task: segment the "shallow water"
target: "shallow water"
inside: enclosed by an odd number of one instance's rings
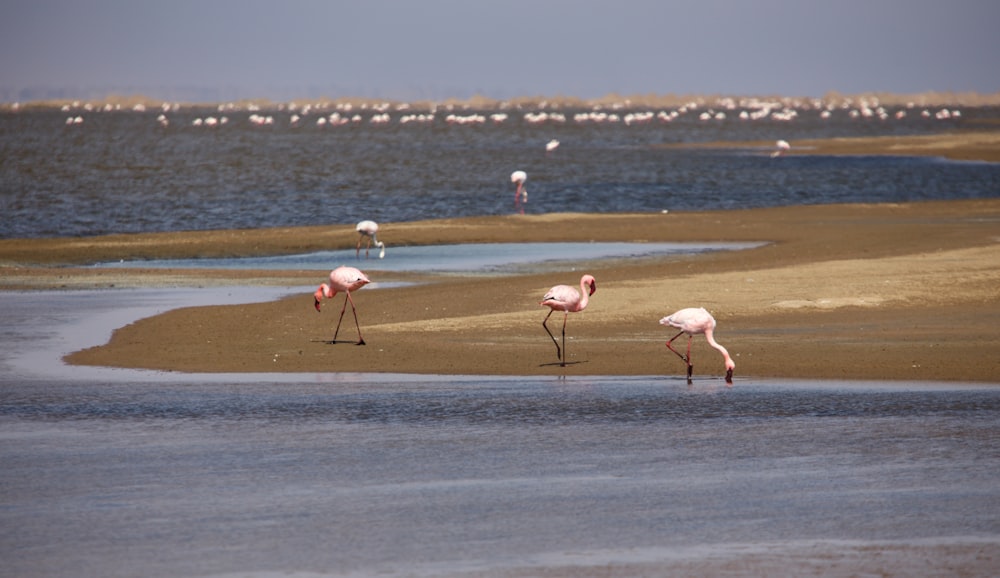
[[[581,243],[564,242],[560,243],[496,243],[389,247],[385,259],[374,259],[378,253],[377,249],[364,262],[366,266],[383,271],[450,272],[505,274],[558,270],[577,266],[584,261],[611,259],[636,259],[727,250],[740,250],[759,246],[763,243],[710,242],[692,243],[609,243],[603,242]],[[353,250],[338,250],[290,255],[237,258],[211,258],[127,261],[96,263],[96,267],[190,268],[307,270],[328,271],[336,265],[356,263],[362,255]]]
[[[294,571],[334,575],[442,575],[463,571],[482,573],[520,565],[536,569],[582,565],[597,569],[626,562],[665,563],[696,551],[708,558],[723,550],[823,540],[923,544],[981,541],[994,551],[1000,542],[1000,391],[999,384],[851,382],[738,378],[732,388],[717,380],[656,376],[535,377],[419,376],[359,374],[189,375],[179,373],[63,367],[57,361],[64,352],[104,342],[113,328],[165,308],[222,301],[269,299],[296,288],[199,289],[0,293],[0,313],[6,321],[0,337],[0,489],[0,569],[8,576],[74,576],[283,575]]]

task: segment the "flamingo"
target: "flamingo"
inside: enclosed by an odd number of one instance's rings
[[[523,171],[519,170],[513,172],[511,175],[511,182],[517,184],[515,195],[515,208],[522,214],[524,214],[524,208],[522,204],[522,198],[525,205],[527,202],[527,190],[523,187],[528,175]]]
[[[573,287],[566,285],[558,285],[551,288],[545,295],[539,305],[550,307],[550,311],[543,321],[543,326],[557,348],[557,356],[560,360],[560,365],[565,367],[565,330],[569,312],[578,312],[584,310],[588,304],[590,296],[596,292],[596,282],[594,277],[588,274],[581,277],[579,291]],[[564,321],[562,329],[562,348],[558,343],[545,323],[556,310],[564,312]]]
[[[557,139],[552,139],[545,145],[546,152],[551,152],[555,150],[555,149],[559,147],[560,143]]]
[[[771,158],[779,157],[784,155],[786,151],[790,150],[790,144],[785,140],[777,140],[776,143],[776,150],[771,154]]]
[[[726,382],[732,385],[732,377],[735,365],[727,350],[714,339],[713,333],[716,326],[716,321],[708,311],[703,308],[685,308],[661,319],[659,323],[666,326],[671,326],[681,331],[666,343],[667,348],[679,356],[687,365],[687,373],[688,381],[690,385],[693,366],[691,362],[691,343],[695,334],[704,334],[710,346],[718,350],[723,355],[726,369]],[[686,356],[672,348],[672,343],[676,338],[686,333],[689,338]]]
[[[369,278],[359,270],[352,267],[341,266],[331,271],[329,278],[329,284],[325,283],[321,284],[314,294],[316,311],[321,312],[321,298],[332,299],[338,291],[344,292],[346,296],[332,343],[336,343],[337,336],[343,316],[346,310],[347,303],[350,302],[355,320],[359,338],[357,345],[366,345],[361,333],[357,317],[355,306],[351,297],[351,291],[355,291],[370,283]]]
[[[385,254],[385,247],[384,243],[377,240],[377,234],[379,226],[376,222],[369,220],[363,220],[356,225],[356,230],[359,234],[356,250],[356,257],[359,257],[360,247],[363,239],[367,237],[366,254],[366,259],[368,258],[369,250],[373,243],[381,250],[379,254],[380,259],[384,258]]]

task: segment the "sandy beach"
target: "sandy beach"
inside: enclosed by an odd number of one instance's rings
[[[310,290],[278,302],[174,310],[118,329],[109,344],[69,355],[69,363],[196,372],[390,372],[436,374],[611,375],[684,374],[683,363],[663,346],[674,333],[657,324],[661,317],[683,307],[703,306],[719,320],[715,336],[734,356],[737,376],[985,381],[996,381],[1000,367],[1000,198],[962,201],[869,205],[803,206],[725,211],[640,214],[555,214],[473,218],[384,224],[380,236],[395,246],[495,242],[608,241],[653,242],[718,241],[765,242],[760,248],[683,257],[594,262],[562,273],[495,277],[418,275],[380,271],[377,258],[356,263],[375,283],[414,282],[409,286],[359,290],[354,296],[367,346],[330,342],[342,299],[340,295],[317,315]],[[321,274],[297,271],[211,271],[84,268],[84,264],[123,259],[271,255],[354,247],[353,226],[332,226],[0,241],[1,289],[262,284],[314,287],[325,281]],[[847,154],[929,154],[995,162],[1000,159],[998,134],[796,142],[792,152]],[[586,311],[570,315],[567,332],[567,366],[559,367],[554,346],[540,325],[548,310],[537,304],[548,288],[557,284],[577,285],[583,272],[596,276],[597,289]],[[693,351],[695,376],[722,376],[722,358],[698,336]],[[355,338],[347,312],[346,339]],[[561,318],[554,314],[549,324],[559,328]]]

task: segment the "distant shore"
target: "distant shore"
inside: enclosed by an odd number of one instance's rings
[[[685,306],[705,306],[719,322],[716,337],[735,357],[737,385],[741,376],[1000,382],[1000,198],[974,200],[899,204],[806,206],[661,214],[563,214],[487,217],[386,224],[382,238],[398,246],[464,242],[635,241],[767,241],[757,249],[625,262],[594,262],[584,271],[498,277],[402,274],[379,271],[377,259],[357,263],[375,282],[418,281],[413,286],[359,290],[355,296],[367,345],[329,344],[341,297],[319,314],[313,309],[311,291],[271,303],[178,309],[117,329],[109,344],[69,355],[69,363],[200,372],[373,372],[536,375],[684,375],[684,365],[663,346],[672,333],[657,324],[659,318]],[[89,238],[0,240],[0,289],[74,288],[256,284],[316,287],[325,276],[301,271],[211,271],[98,269],[79,265],[117,259],[283,254],[354,246],[352,226],[122,235]],[[595,275],[598,289],[585,312],[570,315],[567,331],[569,364],[563,369],[541,324],[547,310],[537,304],[547,288],[558,283],[576,285],[583,272]],[[695,376],[722,378],[722,358],[698,336],[694,348]],[[943,157],[962,145],[963,137],[945,137],[937,143],[915,136],[894,143]],[[880,142],[877,138],[810,144],[840,147],[836,153],[860,154]],[[969,140],[966,151],[980,151],[978,160],[997,160],[998,139]]]
[[[1000,106],[1000,93],[984,94],[974,92],[932,91],[917,93],[890,93],[874,91],[848,95],[831,91],[820,96],[691,94],[640,94],[630,95],[610,94],[595,98],[582,98],[564,95],[544,96],[527,96],[499,99],[478,95],[467,98],[450,98],[408,101],[389,98],[342,96],[307,97],[282,101],[252,97],[222,102],[177,101],[138,94],[103,94],[77,98],[39,99],[0,103],[0,110],[21,110],[89,107],[94,110],[127,110],[139,107],[150,109],[167,105],[181,109],[259,108],[265,110],[282,109],[307,105],[321,107],[347,106],[362,109],[384,106],[394,109],[430,110],[449,107],[461,109],[484,110],[509,108],[540,109],[576,108],[580,109],[609,108],[635,109],[653,107],[678,107],[696,105],[705,107],[774,104],[782,106],[815,108],[826,106],[838,108],[867,103],[874,106],[915,107],[958,106],[967,107]]]

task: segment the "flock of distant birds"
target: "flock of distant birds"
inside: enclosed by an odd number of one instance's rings
[[[713,339],[717,322],[705,308],[684,308],[661,319],[659,324],[679,329],[678,333],[666,342],[666,347],[686,364],[688,384],[692,383],[693,365],[691,359],[691,347],[694,335],[704,335],[709,345],[719,351],[724,358],[726,383],[732,386],[735,364],[726,348]],[[541,324],[555,346],[560,366],[566,367],[566,329],[569,313],[584,311],[596,290],[596,278],[586,273],[580,280],[579,288],[567,285],[555,285],[546,292],[539,305],[551,308]],[[331,344],[336,344],[342,322],[347,306],[351,306],[358,336],[357,345],[365,345],[351,292],[360,289],[371,282],[367,275],[355,267],[340,266],[330,272],[328,282],[322,283],[314,293],[314,308],[320,313],[322,299],[332,299],[339,292],[345,293],[345,298]],[[361,248],[364,243],[366,260],[373,244],[380,251],[378,257],[384,259],[386,252],[385,244],[377,238],[379,226],[374,220],[362,220],[354,228],[358,234],[356,246],[356,258],[360,259]],[[516,185],[515,207],[523,213],[523,203],[528,198],[524,186],[527,176],[524,171],[514,171],[510,180]],[[555,311],[563,312],[564,316],[561,332],[561,340],[557,340],[546,323]],[[673,341],[685,334],[689,337],[686,352],[682,353],[673,348]]]
[[[702,102],[692,101],[669,110],[632,110],[631,102],[617,103],[568,114],[545,102],[538,103],[539,110],[521,112],[523,121],[529,124],[605,124],[641,125],[653,122],[670,123],[684,115],[695,114],[700,121],[723,121],[734,116],[743,121],[763,120],[792,121],[807,112],[814,112],[820,119],[829,119],[838,111],[844,111],[850,118],[883,120],[904,119],[913,112],[924,118],[943,120],[962,117],[961,110],[920,106],[912,102],[893,108],[884,106],[876,99],[847,99],[837,103],[814,100],[789,102],[749,99],[720,98],[710,105]],[[333,127],[367,122],[373,125],[384,125],[392,123],[394,111],[399,124],[433,124],[441,117],[449,125],[505,124],[513,114],[504,110],[493,112],[475,111],[453,105],[435,106],[422,113],[413,112],[409,104],[404,103],[393,106],[387,103],[355,106],[347,103],[333,104],[291,104],[278,106],[278,111],[286,113],[286,125],[301,126],[309,122],[320,127]],[[268,114],[258,105],[241,106],[230,103],[216,106],[217,114],[192,119],[189,125],[200,127],[221,127],[231,122],[227,114],[244,110],[249,111],[248,122],[258,127],[278,124],[274,114]],[[124,110],[118,105],[96,106],[78,101],[63,106],[62,111],[73,113],[64,120],[67,125],[79,125],[85,123],[81,112],[108,112]],[[161,127],[171,126],[169,115],[181,109],[179,104],[163,103],[156,121]],[[138,104],[127,110],[144,113],[149,110],[144,104]],[[21,108],[15,104],[14,110]]]

